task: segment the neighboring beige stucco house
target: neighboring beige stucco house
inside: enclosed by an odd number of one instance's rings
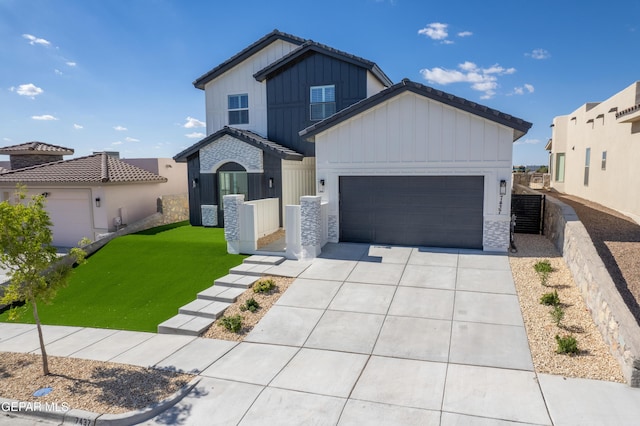
[[[599,103],[587,103],[568,115],[555,117],[552,126],[552,137],[546,148],[550,153],[551,187],[560,192],[576,196],[598,203],[627,215],[640,223],[640,197],[636,196],[637,190],[640,185],[640,174],[637,169],[640,164],[640,80],[604,101]]]
[[[39,157],[46,162],[0,173],[0,201],[11,200],[17,184],[27,185],[29,195],[45,194],[47,200],[46,207],[53,224],[53,244],[62,247],[74,246],[84,237],[94,240],[101,234],[115,231],[119,226],[133,223],[155,213],[157,209],[157,199],[162,196],[183,194],[186,200],[187,189],[186,166],[169,159],[121,159],[103,152],[87,156],[65,160],[53,153],[69,155],[73,150],[39,142],[32,142],[0,149],[0,154],[11,154],[12,164],[16,164],[16,156]],[[55,159],[49,163],[46,159]]]

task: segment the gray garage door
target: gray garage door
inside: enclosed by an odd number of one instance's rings
[[[340,241],[382,244],[429,246],[436,247],[482,248],[484,178],[482,176],[342,176],[340,180]]]

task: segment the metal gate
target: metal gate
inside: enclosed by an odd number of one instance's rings
[[[514,232],[528,234],[542,234],[544,223],[544,207],[545,195],[531,194],[512,194],[511,203],[511,213],[516,216]]]

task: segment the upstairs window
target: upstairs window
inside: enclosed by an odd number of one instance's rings
[[[317,121],[322,120],[332,115],[336,112],[335,95],[335,85],[327,85],[323,86],[312,86],[310,89],[310,121]]]
[[[591,150],[590,148],[586,148],[585,155],[585,159],[584,180],[584,186],[588,186],[589,184],[589,179],[590,159]]]
[[[228,95],[228,105],[229,125],[248,124],[249,122],[248,94],[239,94],[235,95]]]

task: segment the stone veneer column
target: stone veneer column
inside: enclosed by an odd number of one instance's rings
[[[304,196],[300,198],[301,214],[301,234],[302,258],[315,258],[320,254],[321,250],[322,223],[321,222],[321,196]]]
[[[226,195],[223,197],[224,209],[224,227],[225,239],[227,242],[227,251],[231,254],[240,254],[240,207],[244,202],[244,194],[239,194],[237,195]]]
[[[510,219],[506,216],[493,216],[490,218],[485,218],[483,230],[483,245],[484,251],[488,251],[507,252],[510,245]]]

